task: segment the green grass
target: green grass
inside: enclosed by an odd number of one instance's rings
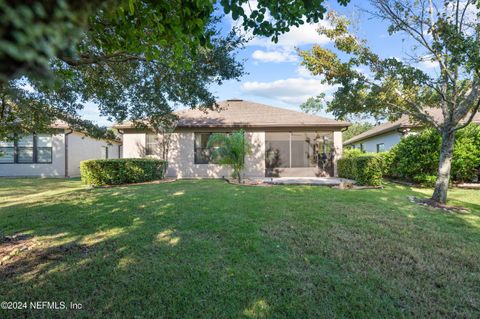
[[[101,318],[415,318],[423,317],[444,318],[480,318],[480,191],[454,189],[450,193],[451,203],[471,208],[471,214],[451,214],[409,203],[407,195],[428,196],[430,191],[389,184],[384,190],[340,190],[321,187],[289,186],[262,187],[234,186],[221,181],[180,181],[172,183],[87,190],[76,180],[25,179],[1,179],[0,184],[0,228],[6,236],[21,232],[32,235],[37,244],[0,268],[0,301],[61,301],[81,303],[84,310],[58,310],[0,311],[0,318],[38,317]]]

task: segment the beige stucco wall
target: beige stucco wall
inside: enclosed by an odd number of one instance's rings
[[[52,135],[52,163],[43,163],[21,164],[17,163],[7,164],[0,164],[0,176],[7,177],[27,177],[31,176],[48,177],[64,177],[65,173],[65,168],[64,134],[62,133]]]
[[[133,131],[129,132],[125,132],[122,136],[122,146],[123,144],[122,158],[139,158],[144,156],[146,139],[146,135],[145,132],[138,132]]]
[[[119,150],[119,143],[109,143],[105,140],[99,140],[89,137],[87,137],[83,134],[76,132],[68,135],[68,175],[71,177],[80,176],[80,162],[84,160],[93,159],[102,159],[102,147],[108,147],[108,158],[111,159],[120,157]]]
[[[338,175],[337,163],[338,159],[340,159],[343,153],[342,131],[334,131],[333,134],[333,144],[335,152],[334,161],[334,176],[337,177]]]
[[[190,131],[173,133],[169,151],[167,176],[181,178],[216,178],[229,177],[231,173],[230,167],[224,165],[208,164],[194,164],[194,132]],[[245,177],[263,177],[265,173],[265,132],[246,132],[246,137],[252,146],[252,153],[246,157],[246,169],[243,173]],[[127,131],[123,135],[123,158],[135,158],[144,156],[146,138],[145,133]]]

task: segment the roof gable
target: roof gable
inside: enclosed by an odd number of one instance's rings
[[[344,142],[344,146],[350,144],[383,134],[403,128],[416,128],[424,126],[420,123],[417,123],[411,120],[409,116],[404,115],[399,119],[395,121],[391,122],[387,122],[374,127],[371,129],[351,138]],[[437,123],[443,123],[443,115],[441,109],[430,109],[426,112],[431,115]],[[480,124],[480,113],[477,113],[474,118],[472,122]]]
[[[203,109],[186,109],[174,112],[179,118],[177,125],[178,128],[261,128],[274,127],[278,128],[299,127],[317,128],[326,127],[332,127],[341,128],[348,127],[350,123],[331,119],[296,111],[238,99],[217,102],[218,106],[215,110]],[[115,125],[116,128],[130,128],[134,126],[132,122],[128,122]]]
[[[325,126],[332,127],[347,127],[351,123],[338,121],[318,116],[296,111],[243,100],[227,100],[218,102],[219,107],[215,110],[211,110],[191,109],[175,112],[179,117],[178,127],[305,127]]]

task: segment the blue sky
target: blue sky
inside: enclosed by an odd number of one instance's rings
[[[247,74],[238,81],[227,81],[221,86],[215,85],[210,88],[220,100],[232,98],[238,98],[296,110],[300,110],[298,106],[309,97],[317,95],[322,92],[328,95],[334,92],[334,88],[322,84],[319,78],[312,77],[305,69],[300,66],[301,61],[295,51],[295,47],[302,49],[309,49],[314,44],[319,44],[328,48],[332,47],[328,40],[319,36],[316,31],[317,25],[305,25],[295,28],[288,33],[281,36],[278,44],[273,44],[268,38],[255,38],[242,50],[238,51],[238,58],[245,61],[245,69]],[[355,20],[355,28],[358,35],[367,40],[371,48],[382,56],[402,58],[409,48],[398,35],[390,36],[387,31],[387,24],[372,17],[361,9],[367,9],[368,1],[353,1],[346,7],[339,6],[335,1],[327,1],[328,7]],[[106,119],[99,116],[96,105],[90,104],[80,113],[86,118],[103,125],[111,125]],[[224,17],[222,29],[229,30],[233,23],[230,17]],[[321,114],[328,117],[332,117],[328,114]],[[425,68],[430,67],[425,62]],[[254,5],[255,0],[249,2]]]

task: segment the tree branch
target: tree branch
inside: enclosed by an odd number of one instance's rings
[[[405,113],[413,117],[415,117],[419,118],[424,122],[429,123],[439,130],[441,128],[440,127],[437,122],[436,122],[432,116],[422,110],[417,104],[402,96],[402,98],[406,100],[405,101],[411,105],[411,107],[415,109],[415,112],[412,112],[395,104],[388,102],[386,103],[393,107],[400,110]],[[378,84],[374,82],[369,80],[368,78],[364,78],[364,81],[369,84],[376,87],[381,88]],[[397,94],[401,95],[398,91]]]
[[[102,63],[106,62],[117,63],[121,63],[131,61],[147,61],[144,57],[128,54],[123,52],[117,52],[112,54],[104,55],[82,55],[78,58],[74,58],[63,56],[59,58],[66,63],[71,66],[78,66],[94,64]]]
[[[475,106],[471,111],[471,113],[469,117],[466,122],[465,122],[459,126],[455,127],[453,130],[453,132],[457,131],[464,128],[470,124],[480,108],[480,100],[479,98]]]

